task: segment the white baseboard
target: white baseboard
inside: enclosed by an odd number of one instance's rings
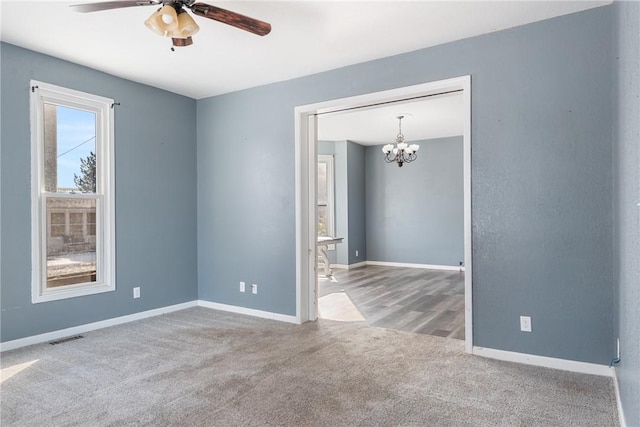
[[[300,323],[295,316],[287,315],[242,307],[224,304],[201,300],[197,300],[197,305],[203,307],[209,308],[217,310],[241,314],[262,318],[297,324]]]
[[[333,269],[338,269],[349,270],[365,266],[367,265],[367,261],[361,261],[363,262],[346,265],[344,264],[332,264],[329,266]]]
[[[416,268],[429,269],[439,270],[456,271],[464,271],[466,268],[458,266],[436,265],[425,264],[403,263],[394,262],[372,261],[366,261],[366,265],[384,266],[397,267]]]
[[[141,312],[77,326],[41,334],[14,340],[0,343],[0,352],[2,352],[40,343],[47,342],[95,330],[156,316],[197,306],[196,300]]]
[[[602,365],[556,358],[528,354],[487,348],[474,346],[472,354],[484,357],[500,360],[543,367],[587,374],[612,377],[614,370],[606,365]]]
[[[612,367],[613,375],[614,387],[618,413],[619,417],[620,427],[627,427],[627,424],[623,409],[620,395],[619,384],[617,376],[617,369]]]
[[[50,332],[0,343],[0,352],[7,351],[27,346],[51,341],[84,333],[91,331],[144,319],[185,309],[198,306],[229,312],[247,315],[290,323],[299,324],[297,317],[236,306],[217,303],[201,300],[195,300],[188,302],[132,314],[96,322],[81,325]]]

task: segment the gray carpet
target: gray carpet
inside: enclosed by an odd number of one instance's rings
[[[347,323],[324,320],[299,326],[199,308],[195,308],[84,334],[85,338],[56,345],[42,344],[3,353],[1,363],[4,376],[0,390],[2,426],[130,426],[134,425],[229,426],[243,425],[322,426],[614,426],[618,424],[612,379],[484,359],[464,353],[463,341],[371,327],[363,323]]]

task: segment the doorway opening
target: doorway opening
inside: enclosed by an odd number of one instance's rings
[[[463,190],[464,221],[464,330],[465,348],[470,353],[472,348],[472,303],[471,212],[470,157],[471,149],[470,126],[471,111],[470,94],[470,75],[457,78],[358,96],[328,101],[316,104],[297,107],[295,111],[296,136],[296,229],[297,319],[299,323],[318,319],[318,282],[317,278],[318,232],[316,218],[318,198],[317,190],[318,116],[341,111],[371,109],[395,103],[401,108],[401,103],[453,92],[460,92],[462,97]]]

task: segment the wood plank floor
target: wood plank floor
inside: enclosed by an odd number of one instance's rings
[[[370,325],[412,332],[464,340],[464,272],[378,266],[367,266],[348,271],[335,269],[333,277],[319,276],[319,298],[332,294],[344,292]],[[322,317],[322,304],[319,316]]]

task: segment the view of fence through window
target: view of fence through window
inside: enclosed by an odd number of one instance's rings
[[[96,113],[53,104],[44,104],[44,159],[46,202],[46,248],[47,288],[77,284],[95,282],[97,274],[96,249],[96,236],[97,224],[96,205],[98,201],[96,194]]]

